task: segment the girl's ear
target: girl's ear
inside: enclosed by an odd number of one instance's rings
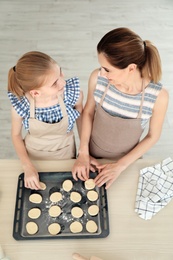
[[[30,90],[30,92],[29,92],[32,97],[34,98],[39,96],[40,94],[38,90]]]

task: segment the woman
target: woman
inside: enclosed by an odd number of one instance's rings
[[[107,189],[129,165],[139,158],[157,142],[160,136],[168,104],[168,94],[159,81],[161,77],[161,63],[159,54],[157,48],[148,40],[144,41],[135,33],[127,28],[117,28],[107,33],[100,41],[97,46],[98,58],[101,67],[92,72],[89,82],[88,98],[83,112],[82,131],[78,157],[73,167],[72,171],[74,179],[86,180],[89,176],[89,169],[93,170],[95,165],[99,173],[95,179],[96,185],[100,186],[106,183]],[[106,158],[114,160],[110,163],[100,165],[96,162],[95,158]],[[148,122],[149,126],[147,135],[140,141],[140,138]]]
[[[22,164],[24,172],[25,187],[33,189],[41,189],[40,185],[38,173],[30,159],[45,160],[72,159],[76,157],[75,141],[73,131],[73,127],[76,119],[79,133],[80,135],[80,123],[83,106],[82,105],[82,94],[80,91],[79,82],[78,78],[74,77],[65,81],[62,71],[58,64],[48,55],[37,51],[33,51],[25,54],[20,58],[15,66],[9,70],[8,81],[8,96],[12,105],[12,138],[15,149]],[[22,137],[22,124],[27,131],[25,138]]]

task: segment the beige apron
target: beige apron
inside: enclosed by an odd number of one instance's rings
[[[119,159],[133,149],[137,145],[142,134],[143,130],[141,126],[141,116],[145,90],[143,89],[141,103],[139,112],[137,118],[133,119],[126,119],[118,117],[113,116],[109,114],[102,108],[102,104],[105,96],[108,90],[110,85],[108,85],[104,93],[100,102],[97,107],[95,114],[89,147],[90,155],[96,158]]]
[[[68,117],[65,105],[61,96],[57,97],[62,111],[63,117],[61,121],[57,123],[52,124],[43,122],[35,119],[35,102],[33,98],[31,101],[30,108],[29,131],[24,140],[28,154],[31,159],[44,160],[70,159],[75,158],[76,154],[75,140],[73,132],[67,133],[68,123]]]

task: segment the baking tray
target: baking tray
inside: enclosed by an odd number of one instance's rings
[[[76,181],[73,178],[71,172],[39,172],[40,181],[46,183],[46,189],[37,191],[35,190],[28,189],[24,187],[24,173],[19,174],[17,189],[15,210],[13,228],[13,236],[16,240],[51,239],[65,239],[76,238],[74,239],[83,238],[103,238],[109,236],[109,227],[108,206],[107,195],[104,184],[101,188],[95,187],[93,190],[97,191],[98,195],[98,200],[94,202],[89,201],[86,196],[87,192],[84,186],[84,182],[80,180]],[[57,205],[61,207],[62,211],[61,215],[58,217],[50,217],[48,211],[52,205]],[[26,230],[26,224],[31,221],[35,222],[38,226],[38,232],[33,235],[28,234]],[[82,208],[85,214],[79,219],[74,218],[71,214],[71,207],[78,206]],[[71,233],[69,226],[74,221],[79,221],[83,226],[82,232],[78,233]],[[56,235],[51,235],[48,231],[48,226],[52,223],[59,223],[61,227],[60,233]],[[34,208],[37,207],[41,209],[41,213],[40,217],[36,219],[32,219],[28,217],[28,211],[32,208]],[[86,229],[86,223],[90,220],[95,221],[98,227],[97,231],[94,233],[89,233]],[[58,191],[62,193],[63,199],[60,201],[55,203],[51,202],[49,198],[51,193]],[[70,193],[73,191],[78,191],[82,196],[82,200],[78,203],[73,203],[70,199]],[[67,192],[62,189],[62,182],[67,179],[71,180],[73,183],[73,187],[71,191]],[[40,194],[42,197],[42,202],[38,204],[32,203],[29,200],[29,196],[34,193]],[[99,209],[99,213],[95,216],[90,216],[87,210],[89,206],[94,204],[98,205]],[[96,178],[97,173],[90,172],[90,178]]]

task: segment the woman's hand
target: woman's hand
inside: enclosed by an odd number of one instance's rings
[[[33,165],[29,165],[28,167],[28,165],[23,167],[24,169],[24,183],[26,188],[35,189],[35,190],[42,189],[40,185],[38,172],[37,171]]]
[[[106,189],[108,189],[112,184],[119,176],[124,169],[125,171],[125,167],[120,165],[119,164],[117,161],[116,163],[102,164],[104,165],[97,166],[99,173],[95,179],[95,184],[99,187],[106,183]]]
[[[72,171],[73,178],[74,178],[77,182],[78,178],[83,181],[86,181],[89,177],[89,171],[95,172],[96,169],[99,164],[97,160],[88,154],[80,154],[76,160],[73,166]]]

